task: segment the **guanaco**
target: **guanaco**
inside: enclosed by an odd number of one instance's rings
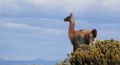
[[[95,38],[96,38],[97,34],[97,30],[96,29],[90,30],[81,30],[75,31],[75,21],[73,16],[71,12],[70,15],[65,18],[64,17],[64,22],[69,22],[69,26],[68,33],[69,38],[73,46],[73,51],[77,50],[78,47],[79,49],[80,44],[83,44],[81,43],[86,44],[92,46],[93,46]]]

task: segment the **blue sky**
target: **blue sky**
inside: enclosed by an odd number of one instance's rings
[[[65,58],[66,58],[67,54],[71,52],[72,50],[72,46],[70,42],[69,41],[67,34],[69,23],[64,23],[63,18],[64,20],[64,17],[68,16],[70,12],[73,12],[76,22],[76,30],[81,29],[91,29],[96,28],[98,32],[97,40],[98,39],[102,40],[114,38],[115,39],[120,40],[120,36],[119,38],[120,32],[120,1],[118,0],[0,0],[0,58],[6,60],[34,60],[38,59],[51,60],[61,60]]]

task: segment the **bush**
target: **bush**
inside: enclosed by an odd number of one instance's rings
[[[71,54],[71,58],[69,59],[71,59],[70,63],[72,64],[70,65],[120,65],[120,43],[119,42],[112,39],[113,40],[98,41],[96,41],[95,47],[91,48],[90,47],[90,46],[82,44],[81,46],[80,44],[80,48],[76,50],[76,51]]]
[[[111,39],[112,40],[108,40],[100,41],[98,40],[93,48],[89,48],[91,47],[89,45],[81,44],[80,47],[81,48],[79,48],[74,52],[72,52],[69,58],[69,65],[120,65],[120,43],[118,41]],[[63,62],[59,65],[64,65],[65,62]]]

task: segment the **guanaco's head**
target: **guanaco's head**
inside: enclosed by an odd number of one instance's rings
[[[73,14],[71,12],[70,15],[65,18],[64,17],[64,22],[71,22],[69,21],[73,19]]]

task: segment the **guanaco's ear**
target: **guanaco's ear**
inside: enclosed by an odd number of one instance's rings
[[[93,37],[95,38],[97,35],[97,30],[95,29],[93,29],[92,32]]]
[[[70,12],[70,16],[73,16],[72,12],[71,14]]]

